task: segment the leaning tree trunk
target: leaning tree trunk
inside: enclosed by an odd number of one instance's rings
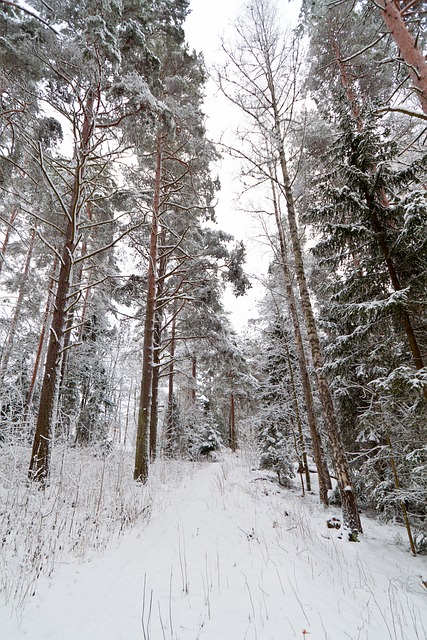
[[[405,6],[401,11],[396,0],[375,0],[376,7],[379,7],[384,21],[400,52],[401,56],[405,62],[410,77],[414,85],[415,91],[417,95],[424,113],[427,114],[427,62],[425,57],[418,47],[416,41],[406,26],[403,14]]]
[[[84,178],[88,154],[93,133],[93,118],[94,92],[89,92],[84,112],[84,117],[81,135],[81,143],[78,151],[67,224],[61,256],[61,262],[58,278],[56,294],[43,380],[37,420],[29,468],[29,478],[38,481],[43,486],[48,478],[50,467],[50,458],[57,404],[61,362],[67,311],[69,287],[74,253],[79,242],[78,229]]]
[[[287,215],[295,266],[295,271],[299,289],[302,309],[313,360],[328,439],[330,444],[330,450],[341,498],[344,525],[353,531],[363,532],[359,515],[350,466],[345,452],[328,381],[323,371],[323,359],[318,332],[306,279],[295,209],[291,182],[288,171],[286,157],[281,129],[281,123],[271,67],[268,59],[267,81],[270,94],[274,120],[274,131],[282,177],[282,186],[287,207]]]
[[[16,218],[18,213],[18,208],[16,208],[12,211],[9,222],[6,229],[5,234],[0,252],[0,275],[4,264],[10,237],[10,232],[13,227]]]
[[[139,408],[135,458],[134,479],[144,483],[148,480],[150,456],[150,414],[153,368],[154,324],[155,319],[158,251],[158,225],[160,209],[162,167],[161,134],[159,129],[157,136],[156,145],[156,159],[155,182],[150,242],[150,250],[148,270],[148,280],[143,347],[143,358],[140,401]]]
[[[2,387],[4,378],[7,370],[10,356],[12,352],[14,341],[21,312],[24,296],[27,292],[30,267],[36,236],[36,229],[34,226],[30,240],[25,261],[24,270],[22,274],[21,279],[18,296],[6,341],[3,346],[0,363],[0,388]]]
[[[330,476],[322,449],[322,445],[315,414],[312,389],[311,385],[298,315],[296,303],[289,266],[288,250],[275,187],[273,178],[271,184],[276,223],[278,231],[283,275],[287,300],[293,327],[298,361],[302,384],[308,424],[312,441],[314,459],[318,473],[319,483],[319,494],[320,500],[326,507],[329,503],[328,490],[332,488]]]
[[[361,520],[359,515],[350,467],[344,448],[328,381],[323,371],[323,359],[318,332],[307,284],[299,236],[291,184],[287,168],[286,158],[283,145],[279,146],[279,155],[282,172],[283,186],[287,206],[288,220],[294,257],[297,280],[300,293],[302,308],[312,355],[313,362],[316,372],[318,386],[330,448],[332,458],[342,502],[343,519],[345,526],[354,531],[362,532]]]
[[[371,213],[372,224],[375,236],[383,254],[386,266],[394,291],[398,292],[402,289],[399,277],[388,245],[386,239],[383,227],[379,218],[376,212],[376,202],[367,189],[365,193],[365,198]],[[350,78],[343,60],[340,47],[333,34],[330,34],[329,41],[334,53],[340,76],[341,83],[346,93],[346,97],[356,121],[358,132],[363,130],[363,124],[360,107]],[[424,365],[423,357],[418,342],[413,325],[412,319],[407,311],[403,310],[400,315],[400,319],[405,331],[415,366],[417,370],[423,369]],[[378,198],[380,206],[388,209],[390,205],[387,195],[383,189]],[[392,13],[399,12],[396,7],[393,9],[387,4]],[[427,389],[425,386],[423,392],[424,398],[427,399]],[[427,87],[427,64],[426,66],[426,89]],[[373,172],[378,168],[372,165]]]
[[[58,265],[58,258],[55,254],[55,257],[48,288],[48,293],[38,346],[31,379],[26,398],[25,404],[24,415],[27,416],[32,405],[36,383],[42,359],[42,355],[46,346],[46,340],[50,326],[53,309],[53,300],[55,295],[56,273]]]

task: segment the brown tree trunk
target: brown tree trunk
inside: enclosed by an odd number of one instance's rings
[[[373,227],[384,257],[389,275],[393,288],[396,292],[402,289],[400,281],[386,241],[382,227],[374,208],[374,205],[367,193],[366,198],[372,212]],[[401,320],[407,336],[414,363],[417,370],[423,369],[424,365],[423,359],[413,327],[411,319],[407,311],[401,311]],[[388,206],[388,202],[384,195],[384,206]],[[427,400],[427,390],[425,387],[424,394]]]
[[[312,441],[314,459],[318,473],[320,500],[326,507],[329,503],[328,496],[328,490],[332,488],[330,476],[323,452],[321,440],[317,425],[317,420],[315,415],[312,389],[308,369],[295,298],[289,266],[288,250],[274,182],[272,180],[271,185],[276,223],[278,231],[283,275],[288,306],[290,312],[294,333],[296,349],[304,396],[308,424]]]
[[[73,235],[73,222],[68,222],[66,234],[66,241],[63,248],[52,322],[48,349],[47,353],[35,434],[33,443],[29,471],[30,479],[39,481],[43,485],[47,479],[50,467],[50,457],[54,423],[56,418],[56,408],[57,386],[59,382],[60,366],[64,337],[64,333],[70,274],[72,265],[72,257],[75,246]]]
[[[366,192],[365,197],[370,210],[372,213],[372,225],[385,260],[386,265],[392,285],[395,291],[400,291],[402,287],[393,261],[390,252],[381,223],[375,211],[375,202],[370,194]],[[334,51],[335,57],[340,75],[341,82],[346,92],[346,96],[356,120],[358,131],[363,131],[363,122],[360,115],[360,109],[357,98],[353,89],[352,83],[348,76],[345,65],[342,60],[341,50],[333,34],[330,34],[330,45]],[[408,339],[408,341],[415,366],[419,370],[424,367],[424,363],[415,333],[411,319],[407,311],[401,312],[401,321]],[[382,192],[379,199],[381,206],[388,209],[389,203],[386,193]],[[423,394],[427,400],[427,388],[424,388]],[[400,12],[394,4],[396,13]],[[377,168],[373,165],[372,169],[373,171]],[[427,85],[427,74],[426,76],[426,87]],[[387,0],[382,0],[387,4]]]
[[[71,200],[62,253],[49,342],[47,353],[35,434],[33,444],[29,468],[29,478],[40,482],[43,487],[48,477],[50,468],[50,458],[53,432],[56,416],[57,393],[59,383],[62,352],[66,319],[71,270],[73,265],[73,257],[79,240],[78,229],[83,183],[87,160],[87,155],[93,133],[93,118],[94,92],[89,92],[84,112],[84,117],[81,135],[81,144],[77,156]]]
[[[237,438],[235,422],[235,402],[234,393],[232,390],[230,397],[230,416],[229,435],[230,447],[233,452],[236,452],[237,448]]]
[[[192,387],[191,394],[192,402],[194,405],[196,401],[197,383],[197,358],[195,354],[192,354]]]
[[[379,7],[384,21],[398,48],[402,57],[406,64],[409,75],[414,85],[415,90],[421,105],[423,112],[427,114],[427,63],[424,55],[418,48],[414,38],[408,29],[405,23],[404,16],[405,6],[401,11],[398,4],[395,0],[375,0],[375,4]]]
[[[18,208],[14,208],[12,212],[10,217],[9,224],[8,224],[5,232],[5,236],[3,240],[2,246],[0,250],[0,275],[4,264],[10,237],[10,232],[16,219],[18,212]]]
[[[2,386],[7,369],[11,353],[21,312],[24,297],[27,292],[28,284],[28,279],[33,251],[36,237],[36,228],[34,227],[31,235],[24,266],[24,270],[22,274],[17,300],[6,340],[3,346],[0,363],[0,389]]]
[[[279,150],[283,181],[283,186],[287,205],[288,219],[295,263],[296,273],[306,327],[316,373],[320,398],[322,405],[332,458],[342,502],[343,520],[345,525],[353,531],[362,531],[350,467],[344,448],[336,416],[329,384],[323,371],[324,365],[316,323],[306,280],[293,197],[284,149],[281,144]]]
[[[74,324],[76,306],[72,305],[68,312],[64,337],[63,354],[61,363],[60,386],[60,396],[62,395],[64,385],[66,378],[72,331]],[[83,263],[81,263],[79,268],[71,274],[72,287],[76,296],[76,289],[80,287],[83,275]],[[83,325],[87,308],[88,299],[90,291],[90,286],[85,291],[84,302],[82,312],[82,316],[78,332],[78,342],[82,339],[83,329]],[[85,239],[82,244],[81,252],[81,256],[85,255],[87,251],[87,244]],[[88,217],[91,221],[90,206],[85,207],[89,213]]]
[[[336,416],[329,384],[323,371],[324,365],[316,323],[306,280],[292,191],[284,149],[280,143],[279,154],[283,180],[283,185],[287,206],[288,220],[295,263],[296,273],[308,338],[311,347],[313,363],[316,371],[318,386],[331,453],[342,503],[343,519],[345,526],[354,531],[363,532],[357,505],[350,466],[344,448],[339,427]]]
[[[291,384],[295,414],[298,432],[298,439],[296,439],[295,446],[298,457],[302,459],[303,469],[305,474],[307,491],[311,491],[311,482],[307,456],[306,445],[302,427],[301,416],[299,408],[298,396],[296,391],[294,374],[289,349],[286,348],[287,361]]]
[[[152,394],[150,416],[150,460],[155,461],[157,453],[157,435],[158,413],[158,403],[160,372],[161,350],[162,322],[163,318],[163,301],[161,300],[164,289],[164,277],[166,272],[167,260],[167,255],[164,249],[166,237],[165,229],[161,231],[160,238],[160,244],[159,251],[161,254],[159,260],[159,266],[157,282],[156,306],[154,327],[153,344],[153,367]]]
[[[158,238],[158,228],[160,209],[162,166],[161,133],[159,129],[157,136],[156,145],[156,159],[155,182],[150,242],[150,252],[148,270],[148,280],[143,347],[143,358],[141,387],[136,445],[135,458],[134,479],[144,483],[148,480],[150,452],[150,411],[153,370],[153,344],[156,301]]]
[[[176,322],[176,309],[174,304],[174,307],[171,328],[170,346],[169,348],[170,356],[168,378],[168,397],[167,420],[165,439],[165,445],[166,449],[170,454],[174,451],[176,443],[176,432],[175,407],[174,388],[175,372]]]
[[[55,296],[56,273],[58,265],[58,257],[55,255],[53,266],[48,289],[48,293],[45,310],[43,318],[40,336],[32,376],[26,398],[24,413],[27,416],[32,403],[39,370],[42,357],[46,344],[46,340],[50,326],[53,308],[53,300]]]

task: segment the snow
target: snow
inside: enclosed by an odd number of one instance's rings
[[[174,472],[177,462],[170,462],[170,473],[165,473],[150,485],[152,507],[150,521],[142,520],[101,554],[84,563],[72,558],[57,567],[50,578],[41,576],[36,593],[17,617],[8,605],[0,609],[0,640],[206,640],[287,640],[292,638],[375,640],[423,640],[427,635],[427,591],[423,583],[427,578],[427,557],[410,557],[405,541],[398,544],[397,534],[404,536],[403,528],[382,525],[366,517],[363,521],[365,534],[358,543],[349,542],[340,530],[327,529],[326,522],[328,516],[339,517],[339,510],[321,508],[315,495],[301,497],[296,485],[292,490],[281,489],[272,477],[252,469],[252,460],[242,453],[238,456],[226,454],[216,463],[181,463],[180,478]]]

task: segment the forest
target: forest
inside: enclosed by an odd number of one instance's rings
[[[35,592],[39,577],[51,575],[64,553],[83,557],[86,549],[99,549],[150,515],[146,492],[168,463],[178,475],[190,465],[217,461],[225,451],[237,457],[251,451],[251,465],[281,491],[291,488],[337,514],[330,522],[355,543],[363,539],[366,518],[397,527],[403,548],[414,557],[427,553],[427,63],[425,53],[427,17],[424,0],[302,0],[296,27],[287,25],[285,1],[246,0],[227,38],[222,38],[217,64],[208,70],[202,53],[189,47],[184,30],[191,0],[0,0],[0,532],[2,537],[0,592],[18,611]],[[221,158],[227,155],[239,164],[242,209],[229,215],[257,216],[270,257],[268,274],[250,273],[245,243],[218,227],[215,210],[221,195]],[[204,101],[208,79],[239,117],[239,126],[221,142],[209,139]],[[263,294],[252,319],[240,334],[232,325],[222,296],[227,288],[238,298],[249,294],[255,277],[262,282]]]

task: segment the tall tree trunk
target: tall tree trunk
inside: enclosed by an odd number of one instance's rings
[[[237,449],[237,438],[235,420],[235,401],[234,392],[232,391],[230,395],[230,415],[229,434],[230,448],[234,453]]]
[[[287,205],[288,220],[295,263],[296,273],[308,338],[311,347],[313,363],[316,371],[318,386],[332,458],[342,502],[343,519],[345,526],[354,531],[362,532],[362,527],[358,510],[350,466],[345,452],[328,381],[323,371],[323,356],[321,350],[319,337],[307,284],[296,218],[292,189],[287,167],[285,152],[282,144],[280,144],[279,153],[285,197]]]
[[[3,346],[0,363],[0,389],[2,386],[7,369],[12,350],[18,324],[21,313],[23,301],[28,289],[28,280],[31,262],[36,236],[36,228],[34,227],[31,235],[25,260],[24,269],[21,278],[18,295],[14,311],[6,340]]]
[[[406,64],[410,78],[411,78],[417,95],[421,105],[423,112],[427,114],[427,63],[425,57],[417,45],[414,38],[406,26],[404,18],[405,7],[400,9],[397,0],[375,0],[376,7],[379,7],[383,19],[399,50],[402,57]]]
[[[287,206],[288,220],[295,263],[296,273],[306,327],[318,383],[319,395],[321,400],[334,468],[341,497],[344,524],[353,531],[362,531],[350,467],[344,448],[336,416],[328,380],[323,372],[323,356],[321,350],[319,337],[305,275],[305,271],[300,243],[292,190],[284,149],[281,144],[280,149],[280,162],[282,171],[283,185]]]
[[[341,498],[344,525],[353,531],[363,531],[358,510],[350,466],[345,452],[328,381],[323,371],[323,359],[318,332],[306,279],[298,228],[291,182],[289,175],[281,128],[281,123],[271,67],[267,54],[268,67],[267,72],[267,78],[274,118],[274,126],[277,152],[281,169],[283,190],[287,207],[287,216],[295,265],[295,269],[300,295],[303,314],[312,355],[313,363],[316,373],[318,387],[331,454]]]
[[[357,123],[357,128],[360,133],[363,129],[363,123],[359,103],[353,88],[353,84],[348,75],[346,67],[344,63],[340,47],[334,35],[330,31],[329,40],[334,53],[340,76],[341,83],[346,92],[346,96],[349,104]],[[371,212],[373,229],[375,232],[377,240],[383,254],[387,269],[393,288],[396,292],[402,289],[400,282],[386,239],[382,225],[375,210],[375,202],[370,193],[366,190],[365,198]],[[406,334],[415,366],[418,371],[424,367],[423,358],[418,343],[411,318],[408,312],[405,310],[400,313],[400,318]],[[387,195],[383,189],[378,199],[381,206],[387,209],[390,207]],[[424,399],[427,399],[427,388],[423,388]],[[372,171],[376,170],[377,166],[372,166]],[[427,74],[426,76],[426,87],[427,85]],[[396,6],[395,11],[399,12]]]
[[[167,419],[165,439],[166,449],[171,455],[176,447],[176,427],[175,404],[174,390],[175,370],[176,327],[176,302],[174,305],[172,322],[171,327],[170,348],[169,346],[170,356],[168,378],[168,396]]]
[[[67,225],[66,240],[63,248],[56,295],[48,349],[47,353],[36,427],[31,456],[29,471],[30,479],[39,481],[42,485],[46,482],[49,472],[51,447],[56,411],[57,390],[59,382],[60,366],[63,344],[70,275],[72,264],[72,257],[75,247],[73,230],[74,226],[70,220]],[[77,184],[72,200],[77,201]]]
[[[153,462],[156,458],[157,450],[158,401],[160,374],[161,348],[162,327],[163,315],[163,303],[162,298],[164,287],[164,279],[166,271],[167,261],[167,255],[164,246],[166,238],[166,233],[164,229],[160,233],[159,240],[160,244],[159,249],[160,256],[157,283],[156,306],[154,326],[153,345],[153,368],[152,391],[150,418],[150,458]]]
[[[298,432],[298,438],[295,443],[296,445],[296,452],[300,460],[302,457],[303,468],[306,479],[307,491],[311,491],[311,482],[307,456],[306,445],[302,427],[301,416],[299,408],[298,396],[296,390],[293,368],[288,347],[286,345],[286,353],[292,391],[295,414]]]
[[[156,159],[155,182],[150,242],[150,252],[148,270],[148,280],[143,347],[143,359],[140,400],[139,407],[135,459],[134,479],[145,483],[148,478],[150,453],[150,411],[153,369],[153,352],[154,324],[156,303],[157,263],[158,228],[160,209],[162,166],[161,133],[159,128],[156,141]]]
[[[289,258],[285,234],[274,182],[272,177],[271,184],[276,224],[278,231],[281,256],[281,263],[284,279],[287,301],[293,327],[298,361],[302,384],[308,424],[312,441],[314,459],[318,473],[319,485],[319,496],[321,501],[326,507],[329,503],[328,490],[332,488],[330,476],[323,452],[321,440],[317,425],[317,421],[314,409],[313,395],[301,331],[297,308],[289,266]]]
[[[192,402],[194,405],[196,401],[197,383],[197,356],[193,352],[192,357],[192,383],[191,396]]]
[[[74,303],[69,310],[67,316],[66,326],[64,338],[63,353],[61,365],[60,384],[60,399],[64,392],[70,347],[72,330],[74,325],[76,306]],[[80,289],[83,275],[83,262],[81,262],[77,272],[73,270],[71,277],[72,288],[76,291],[76,289]],[[83,325],[87,308],[87,304],[90,293],[90,286],[85,291],[81,322],[78,331],[78,342],[82,339],[83,329]],[[81,249],[81,256],[84,256],[87,252],[87,243],[84,239]],[[92,220],[91,207],[87,203],[86,208],[88,219]]]
[[[402,289],[399,277],[388,247],[382,226],[375,211],[374,204],[368,192],[366,198],[372,212],[373,227],[384,257],[389,275],[393,288],[396,292]],[[417,370],[423,369],[424,365],[423,359],[414,330],[411,319],[407,311],[403,310],[401,313],[401,321],[405,330],[415,366]],[[384,206],[388,206],[388,201],[384,194],[383,198],[384,202]],[[427,400],[427,388],[424,388],[424,396]]]
[[[15,221],[18,213],[18,207],[12,210],[9,222],[6,229],[5,234],[0,252],[0,275],[4,264],[10,237],[10,232],[13,227]]]
[[[55,254],[54,262],[48,288],[48,293],[38,346],[31,379],[26,398],[24,413],[27,416],[33,401],[35,387],[42,357],[46,344],[46,340],[50,327],[53,309],[53,301],[55,296],[56,274],[58,263],[58,258]]]
[[[71,273],[74,260],[73,256],[79,240],[78,232],[79,216],[85,172],[90,145],[93,133],[93,119],[94,93],[90,91],[85,105],[80,147],[77,154],[71,199],[62,253],[49,342],[47,353],[38,414],[29,468],[29,478],[40,482],[43,487],[48,477],[50,468],[50,458],[54,426],[56,417],[57,394],[59,387],[60,370]]]

